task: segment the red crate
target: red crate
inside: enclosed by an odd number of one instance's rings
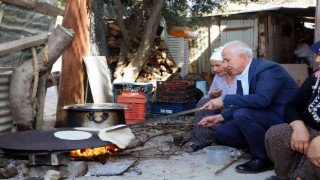
[[[126,124],[133,124],[138,123],[143,121],[145,120],[137,119],[126,119]]]
[[[140,98],[145,99],[146,97],[146,96],[145,92],[139,92],[125,91],[121,91],[119,95],[123,97],[132,98]]]
[[[126,104],[132,107],[130,109],[126,109],[124,110],[126,122],[128,124],[127,120],[143,121],[145,119],[146,111],[146,99],[144,98],[131,98],[124,95],[119,95],[118,98],[118,103],[125,104]]]

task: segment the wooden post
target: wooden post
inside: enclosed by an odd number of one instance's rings
[[[69,29],[73,29],[75,33],[72,41],[69,47],[63,52],[62,59],[62,65],[58,95],[57,111],[56,116],[56,127],[65,127],[67,122],[67,111],[62,109],[64,106],[72,104],[79,104],[84,103],[85,83],[87,79],[85,71],[85,67],[82,58],[88,55],[89,51],[89,22],[88,13],[87,4],[91,1],[83,1],[67,0],[65,14],[63,20],[63,26]]]
[[[56,16],[60,15],[63,16],[64,12],[65,11],[61,9],[48,3],[44,1],[34,0],[1,0],[5,3],[10,4],[24,8],[29,9],[31,9],[38,12],[52,16]]]
[[[19,51],[46,43],[48,39],[49,33],[50,32],[45,32],[38,35],[28,37],[17,40],[12,41],[0,44],[0,56],[3,56],[13,52]]]

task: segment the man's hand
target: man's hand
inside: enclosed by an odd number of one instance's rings
[[[216,99],[212,99],[201,107],[201,109],[205,109],[206,108],[211,110],[222,109],[223,109],[223,100],[220,98],[214,98]]]
[[[304,124],[303,121],[299,120],[296,120],[290,123],[290,124],[293,129],[293,133],[291,137],[291,146],[292,150],[297,151],[303,154],[307,154],[308,149],[310,141],[310,134],[308,130]]]
[[[224,120],[223,116],[220,114],[217,115],[209,116],[203,118],[198,124],[199,125],[206,127],[214,126],[215,125],[219,123],[222,123]]]
[[[310,160],[315,166],[320,167],[320,136],[317,136],[317,137],[313,139],[310,143],[308,150],[307,155]]]

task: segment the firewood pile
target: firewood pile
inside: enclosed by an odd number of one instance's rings
[[[154,41],[154,44],[151,51],[149,58],[140,72],[136,82],[150,82],[155,85],[157,81],[166,81],[169,77],[178,75],[180,69],[175,63],[173,59],[170,54],[168,47],[163,37],[157,36]],[[105,22],[108,29],[107,32],[107,47],[112,51],[112,55],[107,58],[108,64],[116,64],[119,58],[120,48],[122,41],[122,37],[120,29],[115,20],[109,20]],[[126,56],[127,64],[136,56],[139,43],[140,42],[139,37],[135,37],[137,38],[133,38],[132,46]]]

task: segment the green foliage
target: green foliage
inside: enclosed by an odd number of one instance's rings
[[[64,9],[66,4],[66,0],[58,0],[58,7],[62,8],[63,9]]]
[[[226,1],[222,0],[214,0],[216,1],[210,0],[166,0],[166,5],[164,9],[162,14],[167,21],[167,25],[170,27],[171,26],[193,26],[197,25],[198,22],[197,22],[195,17],[201,17],[212,13],[213,10],[217,9],[221,9],[226,3]]]
[[[174,25],[177,26],[192,26],[197,25],[198,21],[195,21],[196,17],[202,17],[212,13],[215,10],[219,10],[223,11],[224,7],[229,3],[247,4],[249,0],[227,0],[229,1],[223,0],[166,0],[164,9],[163,10],[162,15],[166,20],[169,27]],[[143,0],[121,0],[124,6],[133,10],[134,12],[143,2]],[[107,2],[112,2],[112,0],[104,0]],[[149,3],[152,3],[152,0],[149,0]]]

